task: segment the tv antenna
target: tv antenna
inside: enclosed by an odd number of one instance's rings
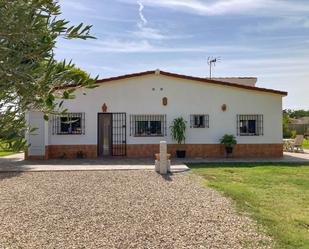
[[[212,67],[214,67],[218,61],[219,63],[221,59],[219,58],[221,57],[217,57],[209,56],[207,60],[209,67],[209,77],[211,80],[212,76]]]

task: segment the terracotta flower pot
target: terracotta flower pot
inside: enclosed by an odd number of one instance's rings
[[[156,153],[155,155],[155,159],[158,160],[160,160],[160,153]],[[167,154],[167,160],[170,160],[171,156],[171,154]]]

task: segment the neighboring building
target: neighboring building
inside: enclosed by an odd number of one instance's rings
[[[289,121],[289,129],[291,130],[295,130],[298,135],[305,135],[307,138],[309,135],[309,117],[303,117],[296,119],[294,118],[290,118]]]
[[[309,125],[309,117],[302,117],[297,119],[295,118],[290,118],[290,124],[299,125]]]
[[[287,92],[255,87],[256,78],[232,78],[232,82],[213,80],[170,73],[157,70],[98,80],[99,87],[92,89],[78,88],[75,93],[76,98],[64,101],[64,108],[68,109],[68,116],[51,116],[48,122],[44,121],[42,113],[33,111],[26,114],[30,126],[38,128],[35,134],[26,134],[27,140],[31,145],[25,156],[29,159],[52,158],[76,158],[78,154],[83,154],[90,158],[110,156],[150,157],[159,150],[159,142],[165,139],[168,143],[168,151],[174,155],[177,146],[171,137],[170,125],[174,119],[181,116],[187,121],[186,142],[187,157],[225,157],[224,147],[219,144],[219,139],[225,134],[234,134],[238,142],[234,149],[233,156],[238,157],[279,157],[283,155],[282,142],[282,97],[287,95]],[[76,122],[66,122],[72,119]]]
[[[214,80],[226,82],[231,83],[240,84],[255,87],[257,82],[257,78],[255,77],[217,77],[213,77],[210,79]]]

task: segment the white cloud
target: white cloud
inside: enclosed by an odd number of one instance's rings
[[[259,49],[254,47],[241,46],[233,45],[227,45],[219,46],[221,45],[205,46],[190,46],[186,47],[178,46],[167,46],[154,44],[145,39],[139,40],[115,39],[116,38],[108,39],[102,40],[88,41],[87,43],[73,44],[71,43],[67,45],[63,43],[59,44],[58,50],[63,51],[67,51],[80,53],[98,53],[102,52],[107,53],[179,53],[189,52],[198,53],[202,52],[206,54],[221,53],[246,52],[263,52]]]
[[[89,14],[85,14],[82,16],[92,19],[100,20],[108,22],[113,22],[118,23],[116,22],[123,23],[134,23],[137,21],[134,19],[127,19],[119,17],[108,17],[100,15]]]
[[[161,43],[151,42],[146,39],[130,39],[130,37],[109,38],[97,40],[89,40],[86,42],[78,42],[73,44],[72,42],[62,42],[58,44],[58,50],[75,53],[106,53],[204,53],[205,56],[210,55],[218,55],[222,56],[227,55],[235,55],[239,58],[239,55],[252,56],[258,59],[260,56],[277,56],[282,55],[284,47],[279,47],[275,48],[270,44],[269,46],[251,45],[236,45],[233,43],[227,43],[223,45],[220,44],[216,45],[199,45],[191,44],[187,46],[183,45],[176,45],[172,43],[169,45],[165,43]],[[299,45],[290,46],[294,55],[309,55],[309,48],[305,47],[301,44]]]
[[[163,40],[182,39],[186,39],[191,38],[194,36],[192,35],[183,34],[179,35],[172,35],[166,34],[161,31],[157,30],[159,29],[148,28],[150,27],[145,27],[141,29],[135,31],[129,32],[129,34],[133,34],[134,36],[135,37],[148,40]]]
[[[131,32],[131,33],[137,37],[145,39],[150,39],[159,40],[168,39],[168,36],[162,34],[159,30],[151,28],[145,27],[140,27],[139,30]]]
[[[244,31],[249,32],[257,32],[272,31],[276,30],[293,29],[298,29],[309,28],[309,18],[305,17],[297,16],[289,17],[279,18],[273,21],[263,22],[265,23],[260,23],[254,26],[246,26],[244,27]]]
[[[60,0],[61,7],[67,8],[71,10],[84,11],[91,11],[92,13],[93,9],[85,4],[81,3],[81,1],[69,0]]]
[[[292,13],[296,12],[303,13],[309,13],[309,3],[307,2],[292,1],[278,0],[206,0],[147,0],[143,0],[143,6],[149,6],[160,7],[183,11],[197,14],[202,15],[218,15],[231,14],[254,15],[284,16],[288,13]],[[124,2],[132,4],[135,2],[131,0],[117,0]]]
[[[142,0],[138,0],[137,3],[139,6],[139,15],[141,20],[141,24],[142,26],[147,25],[148,21],[147,20],[144,16],[143,12],[144,6],[142,2]]]
[[[168,36],[162,34],[160,30],[154,28],[148,27],[147,28],[148,21],[144,15],[143,11],[144,9],[143,0],[137,0],[138,7],[139,7],[138,11],[140,19],[140,20],[137,24],[138,30],[136,31],[131,32],[133,35],[139,38],[144,39],[148,39],[159,40],[168,39]]]
[[[147,40],[137,41],[120,40],[116,39],[106,39],[108,40],[104,40],[98,41],[93,43],[93,45],[87,45],[85,46],[87,51],[96,52],[104,52],[123,53],[131,53],[146,52],[153,49],[153,48]]]
[[[305,58],[289,57],[283,58],[262,59],[228,60],[222,60],[222,62],[215,67],[213,72],[215,77],[242,76],[254,76],[258,77],[258,86],[279,88],[285,89],[281,84],[280,79],[290,77],[294,77],[291,89],[296,82],[296,79],[305,75],[308,77],[309,73],[304,73],[309,61]],[[193,59],[180,59],[152,60],[145,63],[145,61],[137,61],[134,63],[130,63],[126,61],[118,62],[117,60],[117,64],[111,64],[100,66],[96,65],[91,67],[104,71],[107,75],[119,75],[129,73],[134,73],[142,71],[151,70],[158,68],[165,71],[175,72],[177,73],[202,77],[208,76],[208,67],[206,58],[201,58],[197,59],[191,58]],[[272,87],[265,78],[273,78],[274,82]],[[281,64],[283,60],[285,63]]]
[[[176,9],[181,9],[184,11],[193,11],[198,14],[205,15],[218,15],[228,13],[238,13],[249,10],[254,8],[255,9],[261,6],[265,1],[249,0],[224,0],[212,2],[208,1],[208,2],[197,0],[169,0],[161,1],[163,0],[155,1],[151,1],[149,0],[144,3],[146,4]]]

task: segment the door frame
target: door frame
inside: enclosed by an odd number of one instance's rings
[[[97,115],[97,156],[99,157],[103,157],[105,156],[100,156],[100,153],[99,148],[100,150],[99,141],[100,143],[99,135],[99,131],[100,125],[99,127],[100,122],[99,119],[100,115],[107,115],[105,114],[111,115],[111,151],[111,155],[109,156],[126,156],[127,154],[127,126],[126,113],[124,112],[99,112]],[[113,138],[114,133],[113,133],[115,126],[113,125],[114,115],[124,115],[123,119],[122,120],[124,124],[124,134],[123,132],[124,141],[125,142],[120,145],[124,146],[124,153],[121,155],[115,155],[114,152],[113,147],[114,143]],[[116,127],[117,128],[119,129],[119,127]],[[119,144],[114,144],[117,145]]]
[[[112,114],[110,113],[98,113],[97,120],[97,156],[100,157],[109,157],[107,156],[101,155],[100,153],[100,137],[99,139],[100,131],[100,116],[109,115],[111,120],[110,138],[110,155],[108,156],[112,156],[112,143],[113,145],[112,140]],[[102,147],[103,145],[103,144],[101,145]]]

